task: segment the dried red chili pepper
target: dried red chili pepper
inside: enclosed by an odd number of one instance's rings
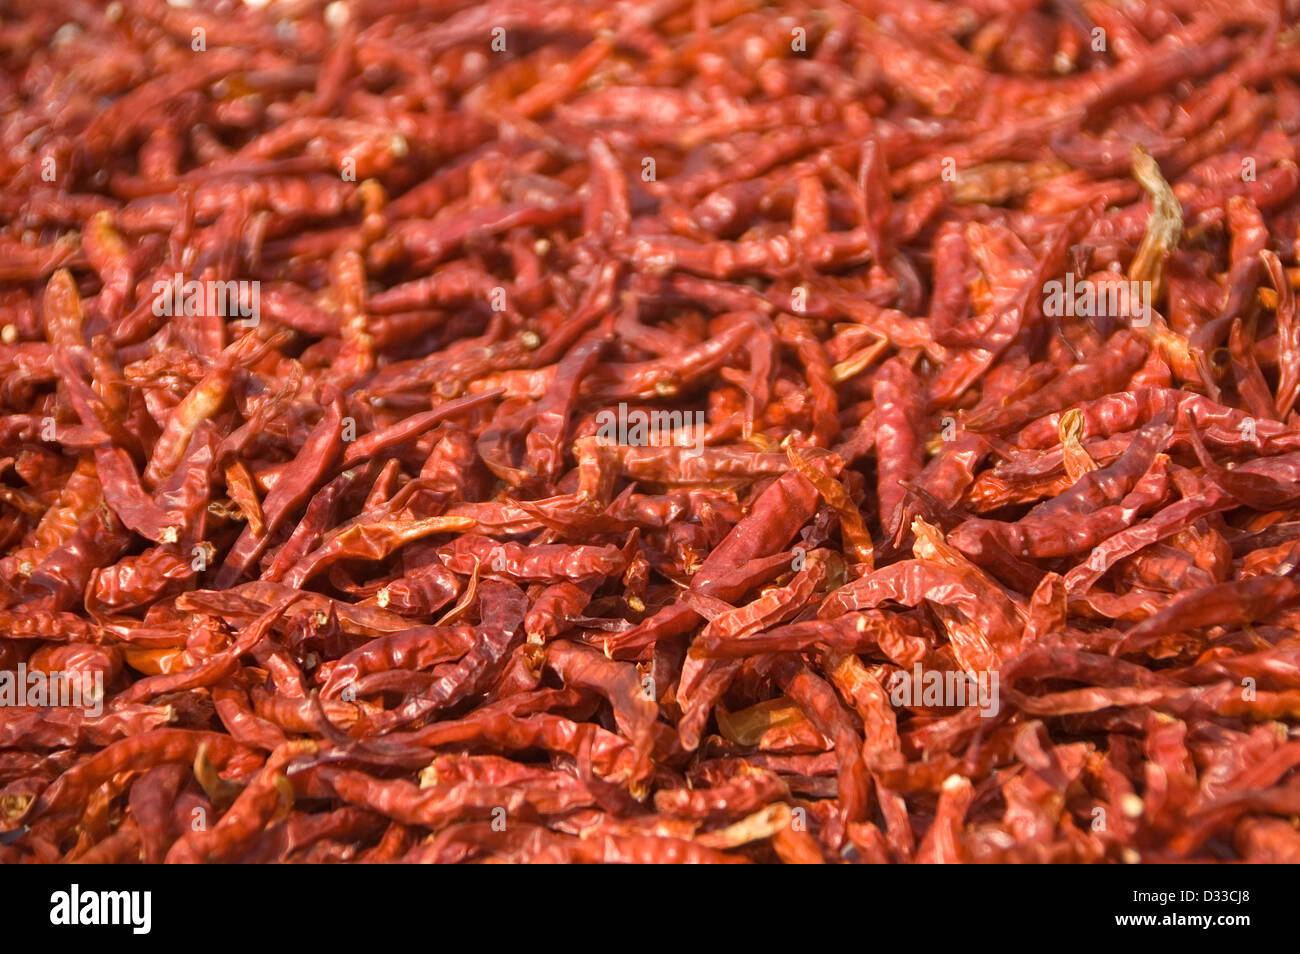
[[[13,89],[0,137],[0,673],[103,683],[85,706],[0,695],[0,858],[18,861],[1070,861],[1295,860],[1297,748],[1273,730],[1300,720],[1294,639],[1300,565],[1300,267],[1293,4],[1198,8],[1168,0],[1144,8],[896,4],[869,17],[786,2],[759,9],[517,4],[415,14],[400,3],[176,14],[130,4],[108,16],[66,0],[19,0],[0,31],[0,88]],[[511,35],[505,51],[485,44],[494,26]],[[798,25],[809,49],[785,48]]]

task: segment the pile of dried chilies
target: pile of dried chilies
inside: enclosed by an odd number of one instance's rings
[[[82,706],[0,703],[0,862],[543,861],[1026,862],[1300,860],[1300,316],[1300,35],[1296,0],[778,2],[750,0],[204,2],[13,0],[0,33],[0,673],[100,679],[104,693]]]

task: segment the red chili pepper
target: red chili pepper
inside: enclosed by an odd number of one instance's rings
[[[0,28],[0,90],[17,90],[0,136],[0,782],[0,858],[7,861],[1127,862],[1295,860],[1299,703],[1293,631],[1300,622],[1300,331],[1297,321],[1300,67],[1286,5],[1052,4],[1028,10],[907,2],[809,14],[798,4],[628,7],[527,2],[419,12],[388,2],[233,14],[21,0]],[[102,682],[103,694],[71,706],[33,695],[68,676]]]

